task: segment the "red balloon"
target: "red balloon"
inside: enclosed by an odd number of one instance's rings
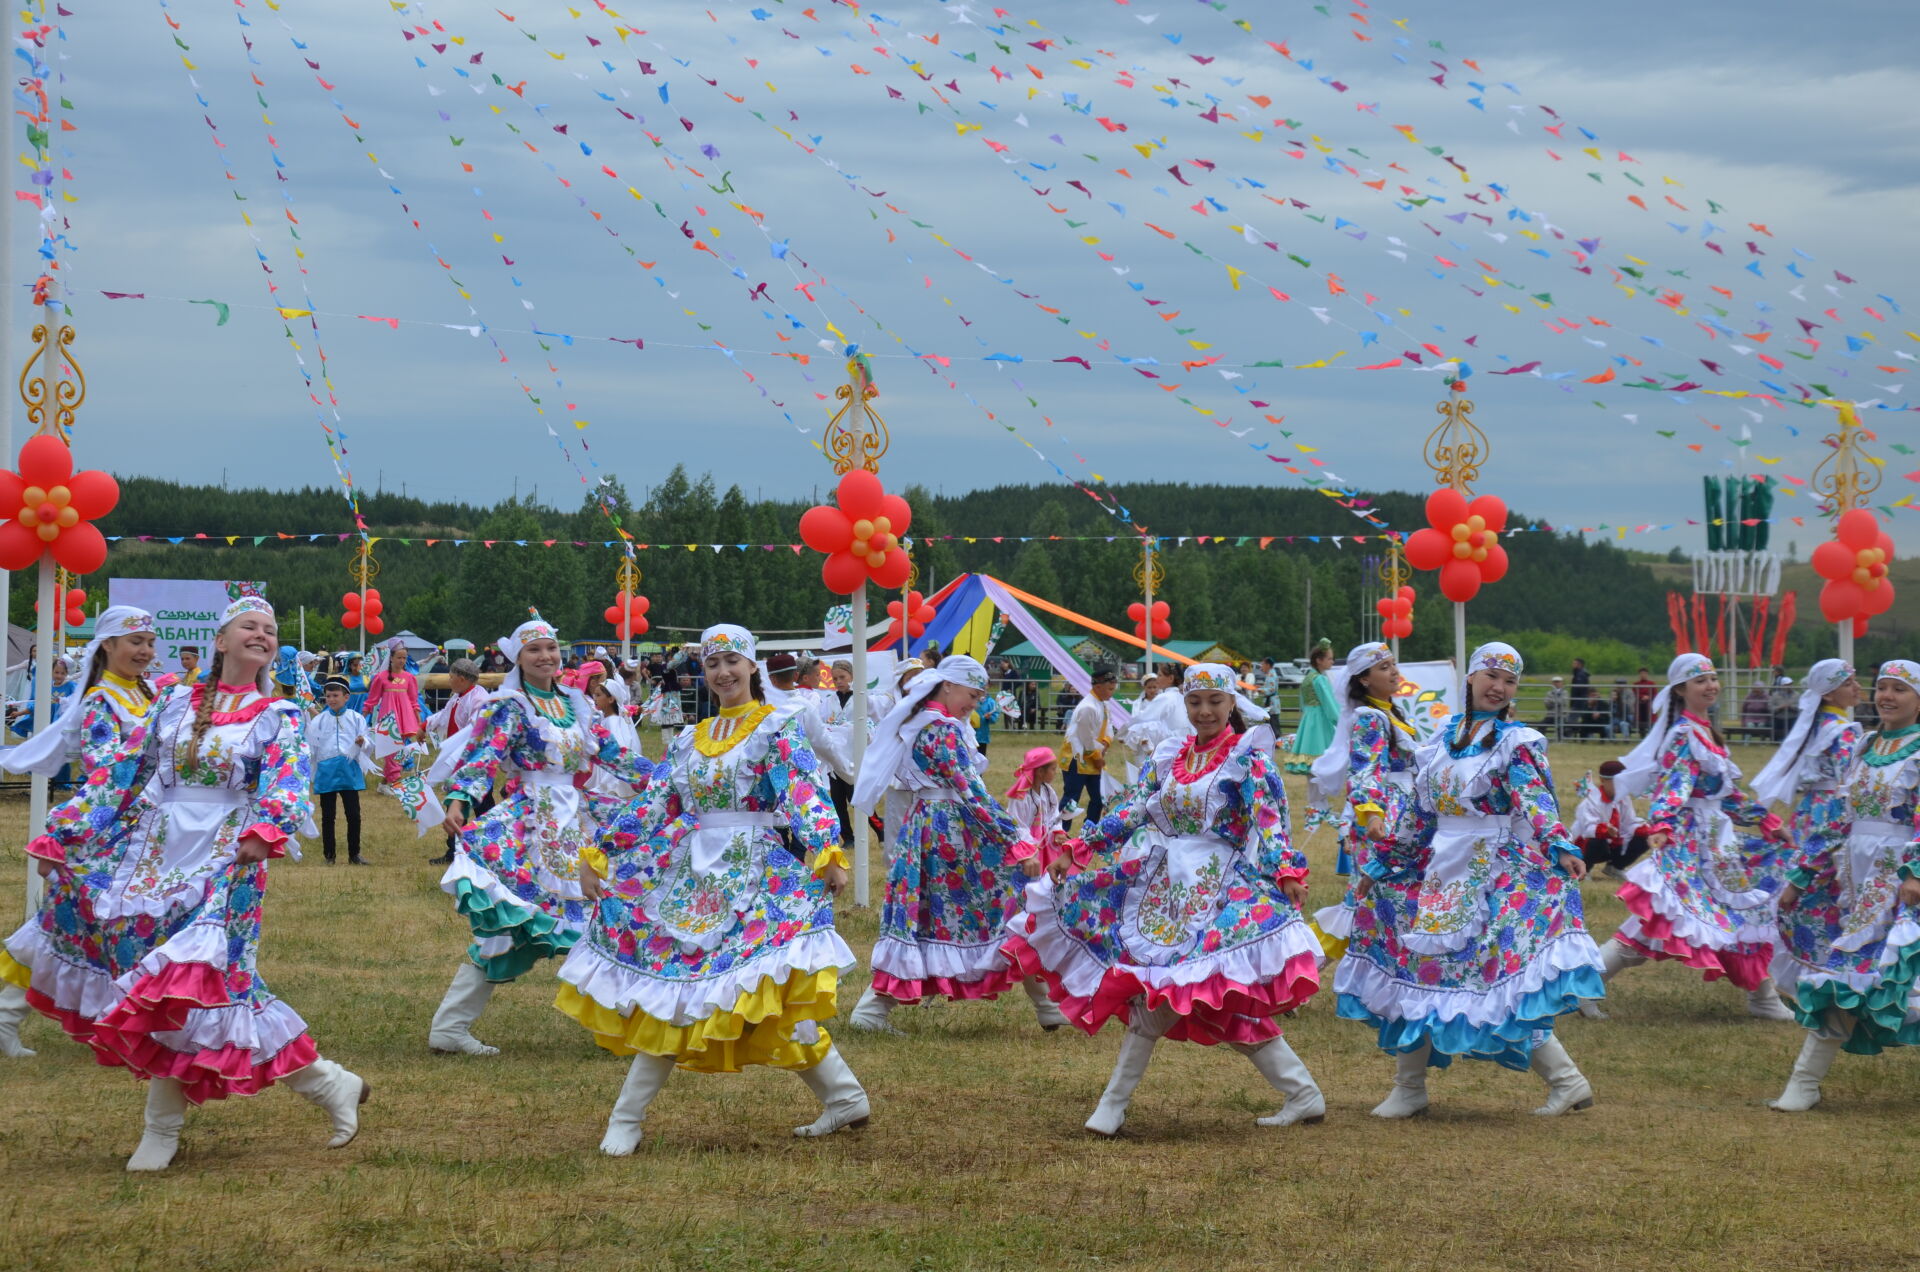
[[[58,564],[74,574],[88,574],[99,570],[107,559],[108,547],[104,535],[91,521],[84,520],[62,531],[51,545],[51,553]]]
[[[1849,578],[1856,564],[1856,551],[1836,540],[1820,543],[1811,554],[1810,563],[1820,577],[1831,580]]]
[[[1853,509],[1841,515],[1836,524],[1836,537],[1843,544],[1856,551],[1875,548],[1880,533],[1874,515],[1866,509]]]
[[[360,609],[361,598],[357,592],[349,592],[342,595],[342,606],[348,610],[356,610]]]
[[[1503,532],[1507,515],[1507,509],[1502,499],[1492,495],[1483,495],[1477,497],[1467,505],[1467,517],[1478,515],[1483,518],[1487,530],[1497,533]]]
[[[1170,611],[1168,605],[1165,601],[1155,601],[1152,607],[1152,614],[1155,619],[1162,619],[1168,617]]]
[[[362,619],[358,612],[350,610],[342,616],[341,622],[343,627],[350,630],[359,628]],[[369,622],[369,631],[374,630]]]
[[[1163,641],[1169,638],[1171,634],[1171,629],[1170,624],[1164,621],[1157,621],[1154,625],[1154,639]]]
[[[1425,571],[1438,570],[1448,561],[1452,559],[1452,539],[1435,528],[1422,528],[1412,533],[1406,544],[1406,553],[1409,563],[1417,569]]]
[[[1482,583],[1498,582],[1507,573],[1509,562],[1506,550],[1497,543],[1488,545],[1486,560],[1478,564]]]
[[[1878,586],[1863,590],[1863,614],[1867,617],[1876,617],[1886,612],[1891,606],[1895,598],[1895,589],[1892,583],[1883,579]]]
[[[646,614],[650,607],[650,599],[644,595],[633,597],[631,604],[632,612],[637,616]]]
[[[1467,520],[1469,514],[1467,500],[1458,492],[1449,487],[1441,487],[1429,495],[1425,505],[1425,513],[1431,526],[1444,530]]]
[[[1415,590],[1410,584],[1401,586],[1398,592],[1398,596],[1411,604],[1416,598]]]
[[[1865,617],[1858,617],[1853,622],[1853,633],[1856,639],[1864,636],[1867,634],[1869,623]]]
[[[382,619],[376,616],[368,616],[365,621],[365,626],[368,633],[372,635],[380,635],[384,630],[384,623]]]
[[[617,606],[609,606],[603,612],[604,621],[616,626],[621,626],[623,622],[623,610]]]
[[[64,600],[66,605],[70,607],[84,607],[89,596],[84,588],[73,588],[67,590]]]
[[[383,603],[375,594],[369,593],[364,611],[369,617],[375,617],[381,615],[385,609]]]
[[[1866,598],[1861,588],[1849,579],[1830,581],[1823,586],[1819,598],[1822,615],[1827,621],[1836,623],[1848,620],[1860,615],[1865,604]]]
[[[10,571],[22,571],[31,567],[40,558],[46,546],[33,530],[28,530],[17,521],[9,520],[0,524],[0,567]]]
[[[904,498],[890,494],[884,496],[881,501],[880,515],[888,519],[889,525],[889,533],[898,536],[906,534],[910,528],[912,515],[910,506]]]
[[[1390,618],[1394,616],[1395,601],[1391,598],[1381,598],[1375,602],[1377,613],[1384,618]]]
[[[1143,621],[1146,617],[1146,606],[1141,602],[1134,602],[1127,608],[1127,616],[1137,624]]]
[[[1481,566],[1469,560],[1454,559],[1446,561],[1439,573],[1440,590],[1447,599],[1459,603],[1470,601],[1477,593],[1482,581]],[[1490,553],[1488,565],[1493,561]]]
[[[827,553],[844,551],[852,541],[852,521],[839,509],[830,505],[820,505],[808,509],[800,518],[799,529],[803,542],[816,551]]]
[[[837,594],[851,595],[862,587],[866,579],[866,567],[859,559],[844,551],[837,551],[828,555],[822,565],[822,580],[828,590]]]
[[[649,625],[648,620],[643,617],[639,617],[634,619],[631,625],[632,634],[637,635],[643,635],[649,630]]]
[[[888,513],[884,501],[886,497],[882,483],[876,475],[864,469],[853,469],[841,478],[837,491],[837,499],[841,512],[850,520],[869,520]]]
[[[378,588],[370,587],[366,590],[366,595],[369,601],[376,601],[381,599],[381,594]]]
[[[884,562],[870,566],[870,574],[874,583],[885,589],[898,589],[905,584],[912,567],[910,556],[905,550],[893,550],[886,554]]]

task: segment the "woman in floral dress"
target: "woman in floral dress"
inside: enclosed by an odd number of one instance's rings
[[[1277,1018],[1306,1002],[1319,988],[1319,946],[1302,915],[1308,864],[1289,842],[1286,798],[1265,711],[1240,694],[1232,669],[1211,662],[1188,667],[1182,687],[1194,735],[1163,740],[1124,799],[1026,891],[1025,912],[1010,923],[1005,951],[1028,975],[1040,975],[1069,1022],[1091,1034],[1116,1016],[1126,1023],[1116,1068],[1086,1129],[1098,1135],[1118,1135],[1156,1042],[1162,1037],[1233,1046],[1286,1098],[1284,1108],[1261,1125],[1322,1121],[1326,1104],[1310,1073],[1282,1036]]]
[[[369,1087],[359,1077],[320,1056],[299,1015],[271,992],[256,970],[268,858],[282,856],[294,833],[311,833],[310,765],[299,707],[270,693],[268,675],[278,640],[273,611],[264,599],[248,595],[226,608],[208,676],[198,684],[166,689],[111,753],[93,752],[81,792],[49,815],[46,832],[27,846],[48,881],[48,901],[0,954],[0,976],[26,987],[31,1003],[107,1064],[148,1080],[145,1132],[126,1169],[157,1172],[172,1164],[188,1105],[254,1094],[282,1081],[329,1115],[333,1148],[352,1141]],[[119,731],[96,712],[101,729]]]
[[[1795,1113],[1812,1108],[1821,1098],[1820,1085],[1839,1050],[1870,1056],[1890,1047],[1920,1045],[1920,843],[1920,664],[1896,659],[1879,668],[1874,698],[1882,727],[1859,748],[1858,760],[1839,788],[1846,833],[1817,836],[1797,858],[1779,900],[1780,942],[1772,967],[1781,991],[1794,1000],[1796,1018],[1808,1033],[1784,1092],[1770,1106]]]
[[[891,788],[903,792],[907,808],[898,834],[888,845],[888,878],[877,943],[872,955],[873,980],[848,1020],[855,1029],[895,1033],[888,1020],[895,1006],[937,996],[953,1000],[992,999],[1018,982],[1024,986],[1043,1028],[1050,1031],[1065,1023],[1037,977],[1022,977],[1000,950],[1008,920],[1019,912],[1026,878],[1014,857],[1023,831],[988,792],[978,772],[983,761],[966,721],[988,687],[987,671],[970,656],[952,656],[912,678],[882,724],[862,766],[851,803],[857,815],[865,815]]]
[[[1615,786],[1630,796],[1649,792],[1648,853],[1630,868],[1618,894],[1630,915],[1602,949],[1605,979],[1651,960],[1675,960],[1701,971],[1708,981],[1724,977],[1746,991],[1749,1014],[1763,1019],[1792,1020],[1768,974],[1776,932],[1775,900],[1785,881],[1787,847],[1779,818],[1740,792],[1741,772],[1709,717],[1721,691],[1716,670],[1702,654],[1679,655],[1669,667],[1667,687],[1655,698],[1653,725],[1646,739],[1629,755]]]
[[[1602,993],[1599,954],[1584,927],[1578,884],[1586,865],[1561,825],[1542,735],[1509,719],[1522,663],[1516,650],[1497,642],[1477,648],[1467,662],[1469,709],[1452,717],[1440,738],[1419,756],[1413,833],[1370,841],[1355,891],[1358,903],[1348,948],[1335,976],[1339,1015],[1374,1026],[1380,1048],[1397,1060],[1392,1092],[1372,1113],[1383,1118],[1415,1117],[1428,1109],[1427,1070],[1448,1067],[1455,1058],[1480,1059],[1539,1074],[1549,1084],[1548,1102],[1533,1112],[1553,1116],[1591,1105],[1592,1090],[1552,1031],[1557,1016]]]
[[[369,682],[362,713],[368,720],[374,740],[375,757],[383,761],[383,777],[387,784],[397,786],[403,777],[399,753],[406,743],[424,739],[424,722],[417,679],[408,666],[407,649],[398,636],[388,643],[388,665],[374,674]]]
[[[514,666],[463,731],[448,740],[428,777],[445,785],[446,826],[458,845],[440,884],[470,924],[473,940],[432,1020],[428,1043],[435,1052],[490,1056],[498,1053],[470,1032],[497,985],[513,981],[541,959],[565,955],[583,932],[588,912],[577,867],[578,855],[624,802],[588,790],[590,776],[604,768],[631,792],[643,789],[650,767],[642,754],[621,744],[582,692],[560,684],[562,650],[553,627],[536,616],[499,643]],[[503,799],[469,827],[470,810],[486,799],[503,770],[509,778]]]
[[[1793,805],[1786,829],[1797,859],[1824,856],[1831,846],[1846,837],[1849,813],[1844,788],[1858,753],[1864,729],[1852,716],[1861,694],[1854,667],[1838,658],[1816,662],[1808,671],[1793,726],[1776,753],[1751,783],[1755,802],[1763,807],[1783,803]]]
[[[676,736],[647,787],[582,855],[582,882],[595,902],[589,926],[560,969],[558,1009],[590,1030],[601,1048],[633,1059],[599,1147],[609,1156],[629,1156],[640,1144],[646,1110],[676,1067],[703,1073],[736,1073],[751,1064],[795,1071],[824,1106],[820,1118],[793,1133],[808,1138],[866,1124],[870,1111],[865,1092],[820,1023],[836,1014],[838,975],[856,960],[834,928],[832,897],[845,889],[848,867],[820,765],[806,742],[800,694],[777,707],[765,702],[751,634],[734,625],[717,625],[702,634],[700,663],[719,712]]]
[[[1345,793],[1349,812],[1342,822],[1341,875],[1353,874],[1353,862],[1370,859],[1374,842],[1410,844],[1418,826],[1413,797],[1417,734],[1393,701],[1401,676],[1388,644],[1371,642],[1354,647],[1332,678],[1331,691],[1342,706],[1330,743],[1314,763],[1310,790],[1315,800],[1329,801]],[[1319,910],[1313,918],[1326,956],[1335,960],[1344,954],[1358,908],[1355,879],[1339,904]]]

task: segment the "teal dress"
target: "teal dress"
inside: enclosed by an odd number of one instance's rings
[[[1301,720],[1296,733],[1294,746],[1285,759],[1285,771],[1302,776],[1310,773],[1315,759],[1331,744],[1339,716],[1339,705],[1335,702],[1329,678],[1323,673],[1316,671],[1300,686]]]

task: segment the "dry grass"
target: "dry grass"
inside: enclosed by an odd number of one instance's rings
[[[1432,1117],[1392,1125],[1366,1117],[1390,1075],[1364,1027],[1335,1019],[1327,993],[1288,1028],[1330,1099],[1325,1125],[1272,1131],[1252,1125],[1275,1098],[1232,1051],[1168,1043],[1157,1053],[1122,1142],[1092,1141],[1079,1130],[1109,1072],[1115,1038],[1039,1033],[1022,998],[901,1013],[907,1039],[843,1034],[844,1050],[875,1098],[872,1126],[815,1143],[789,1136],[816,1108],[792,1075],[676,1076],[655,1106],[641,1152],[618,1162],[594,1151],[624,1067],[552,1009],[553,979],[545,969],[498,993],[478,1032],[506,1050],[497,1060],[429,1056],[425,1026],[466,939],[425,855],[388,801],[370,801],[372,870],[276,865],[263,970],[307,1019],[324,1051],[368,1077],[376,1088],[356,1144],[330,1153],[319,1114],[286,1091],[208,1107],[191,1116],[177,1165],[163,1177],[134,1179],[120,1169],[138,1136],[141,1089],[34,1019],[26,1030],[39,1058],[0,1064],[8,1112],[0,1127],[2,1266],[21,1268],[821,1268],[1233,1268],[1276,1263],[1371,1269],[1879,1269],[1920,1266],[1909,1210],[1920,1154],[1916,1057],[1840,1058],[1820,1110],[1794,1118],[1767,1111],[1800,1042],[1796,1028],[1749,1020],[1738,993],[1671,967],[1643,968],[1623,981],[1609,1024],[1570,1020],[1563,1036],[1599,1092],[1594,1110],[1548,1122],[1530,1116],[1542,1089],[1532,1076],[1466,1063],[1435,1079]],[[1588,887],[1591,924],[1604,937],[1621,917],[1607,885]],[[1556,747],[1565,792],[1601,749]],[[873,914],[848,912],[842,928],[858,951],[874,940]],[[1331,890],[1331,838],[1309,845],[1321,876],[1316,903]],[[0,805],[8,843],[19,843],[25,803]],[[0,864],[16,880],[24,858],[10,848]],[[1017,747],[994,747],[1004,774]],[[843,984],[846,1005],[865,980]]]

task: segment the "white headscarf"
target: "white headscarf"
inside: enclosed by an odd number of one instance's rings
[[[1677,656],[1670,664],[1667,675],[1667,685],[1658,692],[1652,703],[1649,734],[1623,759],[1623,772],[1615,777],[1615,788],[1629,795],[1644,795],[1650,788],[1660,752],[1672,722],[1667,711],[1675,687],[1690,680],[1717,673],[1713,663],[1702,653],[1687,653]]]
[[[1505,643],[1496,641],[1484,644],[1473,651],[1467,660],[1466,675],[1482,671],[1504,671],[1518,678],[1524,671],[1524,660],[1515,648]],[[1467,712],[1471,713],[1471,702],[1465,704]]]
[[[1908,660],[1896,659],[1883,663],[1876,673],[1875,683],[1882,679],[1895,679],[1901,681],[1920,692],[1920,664]]]
[[[1353,722],[1359,705],[1351,700],[1350,687],[1354,679],[1393,657],[1390,646],[1383,642],[1366,642],[1351,649],[1343,665],[1333,671],[1330,679],[1331,691],[1339,709],[1339,716],[1331,740],[1313,763],[1310,780],[1313,792],[1323,797],[1330,797],[1339,792],[1348,777]]]
[[[757,661],[757,642],[752,633],[739,626],[731,624],[715,624],[702,633],[698,653],[698,661],[703,664],[707,658],[719,653],[732,652],[752,661]]]
[[[559,633],[551,624],[537,615],[516,628],[512,634],[499,640],[497,646],[512,665],[500,684],[488,697],[495,698],[524,693],[521,671],[517,660],[525,645],[535,640],[550,639],[559,642]],[[397,636],[389,645],[398,642]]]
[[[81,728],[84,713],[82,705],[90,685],[83,679],[78,685],[75,695],[60,718],[21,745],[5,751],[4,765],[10,772],[39,774],[51,777],[64,765],[78,757],[82,748]],[[78,676],[85,677],[104,641],[120,636],[155,631],[154,616],[146,611],[130,606],[111,606],[97,617],[93,638],[80,652]]]
[[[271,604],[263,597],[255,595],[238,596],[223,612],[216,636],[224,631],[241,616],[248,613],[259,613],[270,619],[276,619],[276,614]],[[275,663],[271,660],[260,669],[256,679],[256,686],[262,694],[270,696],[273,691],[269,682]],[[216,692],[217,688],[210,675],[200,683],[208,685],[207,692]]]
[[[863,811],[874,809],[893,782],[897,767],[922,728],[934,717],[922,708],[942,684],[953,683],[984,691],[989,687],[989,677],[983,666],[973,658],[956,654],[942,660],[936,667],[920,671],[905,683],[901,696],[876,729],[872,744],[865,752],[852,797],[854,807]]]
[[[1790,801],[1796,794],[1807,747],[1820,711],[1821,699],[1855,677],[1855,668],[1838,658],[1821,660],[1809,669],[1797,707],[1797,719],[1777,750],[1753,781],[1750,789],[1757,802],[1764,806],[1777,802]]]
[[[1221,663],[1194,663],[1186,668],[1179,691],[1181,696],[1198,691],[1217,691],[1232,695],[1243,720],[1249,727],[1269,720],[1269,710],[1256,704],[1243,693],[1237,676],[1231,669]]]
[[[526,691],[518,658],[527,644],[540,639],[560,640],[557,630],[536,613],[535,617],[522,623],[511,635],[498,640],[498,649],[512,664],[500,683],[483,701],[490,702],[511,696],[526,696]],[[431,784],[443,783],[452,777],[481,716],[476,712],[466,727],[450,736],[443,742],[426,778]],[[571,697],[576,720],[593,720],[598,716],[594,704],[580,690],[564,685],[556,676],[552,688]]]

